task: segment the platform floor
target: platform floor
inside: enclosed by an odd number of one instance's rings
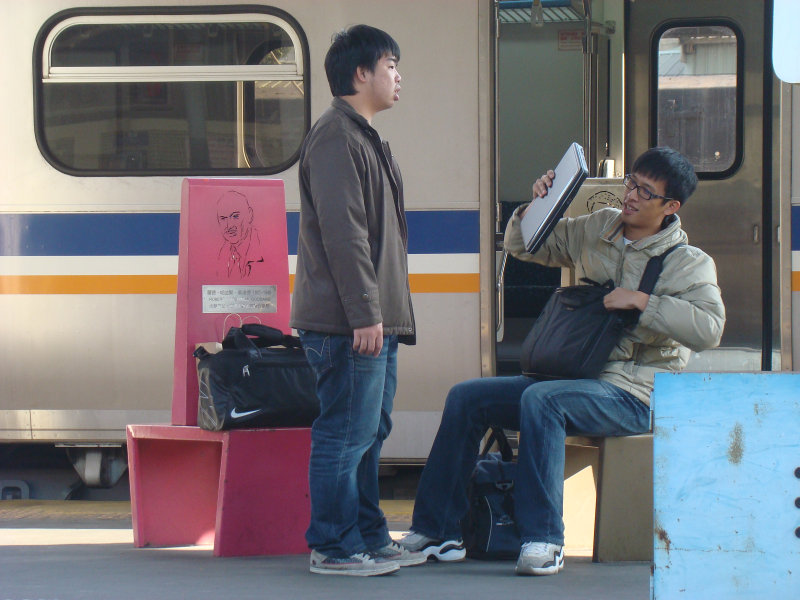
[[[156,598],[160,600],[277,599],[305,600],[310,599],[451,599],[506,597],[510,598],[549,597],[565,600],[647,600],[649,593],[650,564],[639,563],[593,564],[588,556],[567,555],[565,571],[556,576],[532,578],[515,576],[512,562],[467,561],[454,564],[429,563],[420,567],[406,568],[390,576],[365,578],[320,576],[308,573],[308,555],[272,557],[214,558],[210,546],[162,549],[134,549],[129,502],[29,501],[0,500],[0,600],[118,600]],[[411,501],[387,501],[384,508],[396,535],[409,526]]]

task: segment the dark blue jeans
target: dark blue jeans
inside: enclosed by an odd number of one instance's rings
[[[309,547],[329,556],[344,557],[361,552],[376,550],[391,541],[384,515],[379,507],[378,464],[383,441],[388,437],[392,425],[390,416],[397,383],[397,336],[385,336],[382,351],[378,357],[362,355],[352,351],[353,337],[307,331],[298,331],[308,360],[317,375],[317,392],[320,400],[321,414],[313,423],[311,435],[312,441],[309,474],[311,505],[311,520],[306,536]]]
[[[461,538],[460,521],[468,510],[467,483],[475,464],[481,439],[490,426],[520,431],[517,478],[515,485],[515,509],[522,542],[535,541],[564,545],[563,511],[563,483],[565,460],[565,439],[567,435],[619,436],[642,433],[649,430],[649,407],[631,394],[611,384],[597,380],[538,381],[529,377],[518,376],[474,379],[454,386],[449,392],[441,423],[418,487],[412,523],[412,530],[437,539]]]

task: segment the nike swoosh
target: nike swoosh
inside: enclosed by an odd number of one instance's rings
[[[258,409],[242,412],[238,412],[236,408],[231,410],[230,416],[235,419],[240,418],[254,414],[259,412],[263,409]]]

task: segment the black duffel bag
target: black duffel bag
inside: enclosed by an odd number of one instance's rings
[[[221,351],[213,355],[200,346],[193,354],[198,360],[199,401],[198,406],[198,425],[203,429],[215,431],[239,428],[268,427],[295,427],[310,426],[319,413],[319,401],[316,394],[316,377],[306,358],[298,337],[283,334],[279,329],[257,324],[245,324],[241,327],[231,327],[223,342]]]

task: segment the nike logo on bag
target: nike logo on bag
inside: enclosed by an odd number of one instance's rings
[[[245,417],[257,413],[261,411],[261,409],[257,409],[243,412],[238,412],[236,408],[232,409],[230,414],[231,418],[235,419]]]

